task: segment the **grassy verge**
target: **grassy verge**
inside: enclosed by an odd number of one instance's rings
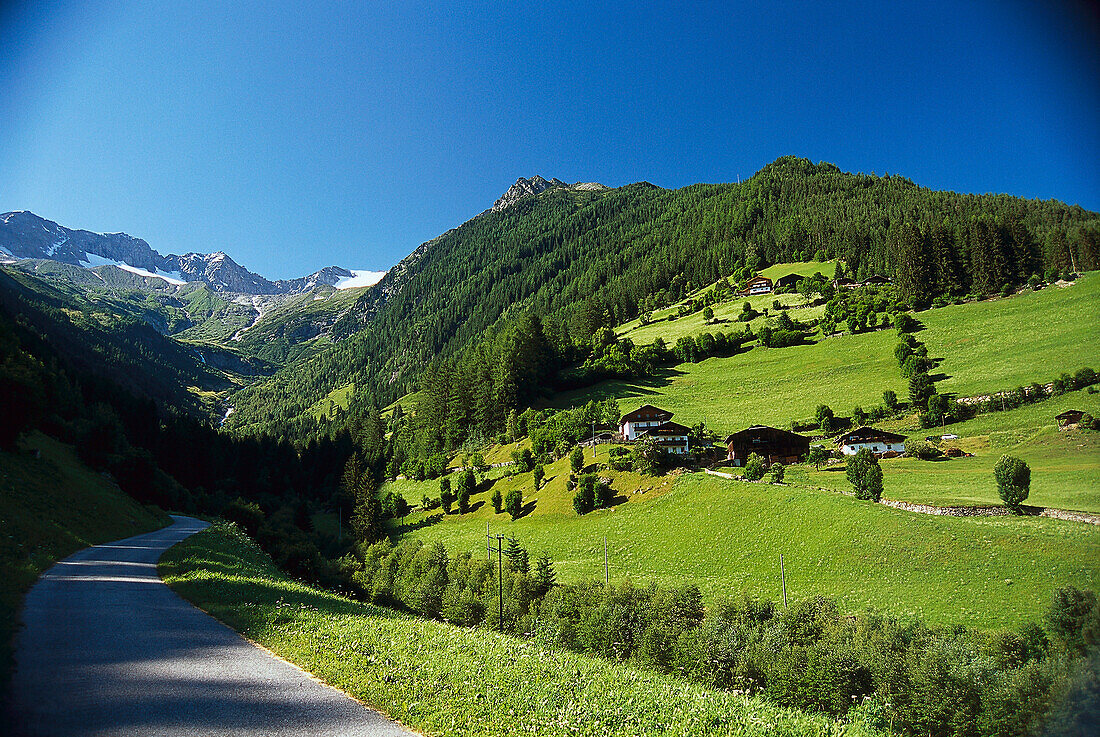
[[[11,640],[15,630],[15,618],[23,597],[40,573],[56,561],[84,547],[154,530],[170,523],[168,515],[139,505],[103,476],[85,467],[70,447],[36,433],[25,442],[20,452],[0,452],[0,642],[0,681],[7,681],[11,667]]]
[[[841,725],[821,717],[773,707],[761,701],[701,687],[620,664],[569,653],[551,652],[515,638],[418,619],[353,601],[290,580],[248,539],[220,525],[193,537],[165,553],[160,565],[161,575],[178,593],[255,641],[407,725],[428,734],[475,736],[529,734],[610,735],[865,735],[873,732],[863,725]]]

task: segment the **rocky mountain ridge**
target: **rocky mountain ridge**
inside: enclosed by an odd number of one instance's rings
[[[525,197],[539,194],[547,190],[558,187],[583,191],[602,191],[610,188],[596,182],[582,182],[570,185],[556,178],[547,180],[539,175],[536,175],[530,179],[521,177],[495,202],[491,209],[492,212],[499,212],[509,207]]]
[[[14,211],[0,214],[0,248],[9,259],[35,259],[50,260],[88,268],[113,265],[147,276],[163,278],[170,282],[203,282],[216,291],[255,295],[294,294],[305,292],[321,285],[335,285],[356,275],[350,269],[330,265],[308,276],[287,280],[269,280],[236,263],[230,256],[221,251],[209,254],[161,255],[144,240],[122,233],[101,233],[70,229],[27,211]]]

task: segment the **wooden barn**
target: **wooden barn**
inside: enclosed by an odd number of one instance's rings
[[[791,273],[778,278],[774,280],[774,288],[793,288],[797,287],[798,282],[805,278],[801,274]]]
[[[1077,426],[1085,413],[1080,410],[1068,410],[1055,416],[1059,429],[1069,429]]]
[[[797,463],[809,452],[810,438],[783,430],[767,426],[753,426],[728,436],[725,440],[728,450],[727,459],[735,466],[743,466],[750,453],[756,453],[762,457],[767,465],[778,462],[786,464]]]

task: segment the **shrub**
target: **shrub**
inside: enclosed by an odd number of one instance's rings
[[[511,452],[511,455],[516,467],[519,472],[527,472],[532,470],[535,462],[534,455],[531,449],[526,448],[521,450],[516,449]]]
[[[846,477],[853,485],[856,498],[864,500],[872,500],[876,502],[880,501],[883,485],[883,475],[877,459],[869,448],[863,448],[849,459],[846,469]]]
[[[491,495],[491,503],[494,509],[494,512],[498,514],[502,511],[502,496],[499,488],[494,488]]]
[[[576,491],[574,495],[573,502],[574,509],[579,515],[583,515],[593,510],[595,505],[595,492],[593,478],[591,474],[586,474],[578,480]]]
[[[772,483],[781,484],[783,481],[785,474],[785,468],[782,463],[774,463],[770,470],[772,477]]]
[[[899,333],[911,333],[916,331],[919,326],[917,320],[907,313],[899,313],[895,320],[895,325]]]
[[[514,488],[509,490],[504,499],[504,509],[511,517],[514,520],[521,516],[523,503],[522,493],[519,488]]]
[[[759,455],[751,452],[745,464],[742,479],[749,481],[758,481],[763,478],[765,471],[765,464],[763,458]]]
[[[571,469],[574,474],[580,473],[584,466],[584,449],[578,446],[573,449],[570,453],[570,465]]]
[[[1096,594],[1090,590],[1080,590],[1073,586],[1066,586],[1055,591],[1045,617],[1051,632],[1063,642],[1071,651],[1082,652],[1090,645],[1095,646],[1100,635],[1100,611]]]
[[[921,440],[909,442],[906,447],[906,455],[923,460],[932,460],[943,455],[939,448],[927,441]]]
[[[249,536],[255,538],[260,527],[264,521],[265,515],[261,508],[254,502],[249,502],[239,497],[227,505],[222,511],[220,516],[227,521],[235,523]]]
[[[994,474],[998,487],[999,495],[1007,508],[1018,511],[1020,504],[1029,496],[1030,478],[1030,469],[1027,463],[1020,459],[1007,455],[1003,455],[994,468]]]
[[[535,465],[532,472],[533,474],[534,487],[537,492],[545,476],[545,471],[544,467],[541,463]]]

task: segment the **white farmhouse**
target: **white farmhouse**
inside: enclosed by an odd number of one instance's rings
[[[623,416],[620,422],[620,433],[625,441],[635,441],[642,432],[658,427],[672,419],[673,413],[650,405],[644,405]]]
[[[842,455],[854,455],[864,448],[868,448],[878,456],[888,452],[905,453],[905,436],[892,433],[866,426],[862,426],[840,437],[838,441]]]

